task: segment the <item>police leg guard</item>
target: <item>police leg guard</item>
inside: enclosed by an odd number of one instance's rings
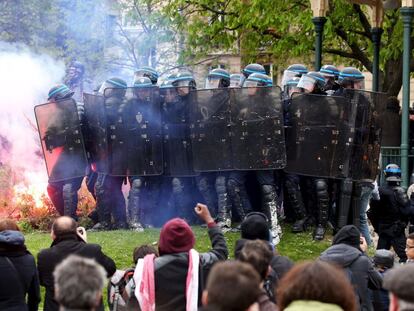
[[[143,227],[141,223],[139,218],[140,210],[141,206],[140,205],[142,193],[142,188],[143,182],[142,178],[138,177],[134,177],[130,179],[130,185],[131,185],[128,197],[128,209],[127,207],[128,223],[130,228],[135,231],[141,232],[143,231]]]
[[[354,183],[353,191],[352,196],[352,202],[351,206],[352,216],[352,224],[359,228],[360,228],[360,219],[361,199],[361,194],[362,194],[361,190],[361,185],[358,183]]]
[[[196,181],[198,189],[202,196],[205,202],[205,203],[208,207],[213,218],[217,217],[217,208],[218,210],[217,203],[217,197],[215,192],[213,188],[211,177],[213,173],[201,173],[201,175],[196,177]]]
[[[216,178],[215,183],[215,187],[217,195],[218,207],[218,214],[217,218],[218,222],[218,226],[221,228],[231,228],[231,211],[229,207],[228,196],[226,184],[226,177],[223,175],[218,175]]]
[[[243,221],[247,213],[250,212],[249,207],[246,207],[246,198],[243,197],[243,192],[244,185],[240,185],[236,180],[230,178],[227,183],[227,187],[229,195],[235,207],[237,212],[239,215],[241,221]]]
[[[288,177],[287,177],[285,181],[286,193],[287,191],[289,201],[292,208],[296,216],[296,220],[292,227],[292,232],[297,233],[302,232],[306,230],[306,211],[300,189],[298,185],[295,181]]]
[[[64,204],[62,190],[63,185],[56,183],[49,183],[47,187],[47,191],[50,199],[59,215],[62,216],[64,215]]]
[[[272,185],[261,185],[261,189],[263,198],[264,207],[263,211],[268,217],[270,224],[271,231],[272,235],[273,244],[275,245],[279,244],[282,233],[281,227],[278,222],[278,217],[277,212],[278,208],[277,203],[277,196],[275,187]]]
[[[318,214],[317,225],[314,232],[313,236],[314,240],[323,240],[326,230],[328,220],[329,202],[329,198],[327,181],[324,179],[316,179],[315,182],[316,190],[316,194]]]
[[[78,193],[77,193],[79,189],[80,188],[76,187],[76,182],[69,182],[65,184],[64,185],[62,191],[63,198],[64,204],[64,215],[72,218],[76,220],[78,219],[76,213],[78,201]]]
[[[337,211],[338,217],[337,223],[338,229],[340,229],[348,223],[348,219],[349,211],[351,204],[352,192],[353,184],[352,180],[347,178],[348,179],[344,179],[341,183],[337,207]]]
[[[95,185],[96,201],[96,209],[98,214],[99,222],[93,226],[92,231],[109,230],[111,229],[111,223],[110,206],[109,208],[110,201],[108,197],[112,194],[105,189],[105,180],[107,176],[104,174],[99,174]]]
[[[189,223],[192,217],[191,212],[191,210],[189,204],[189,200],[187,200],[185,191],[183,190],[185,189],[184,182],[181,178],[174,177],[171,182],[172,190],[172,195],[174,207],[179,216],[185,219],[186,219]]]

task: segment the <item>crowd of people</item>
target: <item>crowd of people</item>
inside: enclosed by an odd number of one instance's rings
[[[240,237],[234,248],[234,258],[229,261],[229,248],[221,229],[213,219],[207,206],[199,203],[193,210],[205,224],[211,243],[211,250],[202,254],[195,250],[195,235],[185,219],[175,218],[165,223],[160,232],[157,249],[150,245],[138,245],[131,255],[135,266],[122,270],[116,270],[115,262],[104,253],[99,245],[88,243],[85,230],[72,218],[65,216],[58,217],[54,222],[51,231],[52,243],[50,247],[39,252],[36,260],[25,245],[25,238],[14,221],[7,219],[0,220],[0,309],[6,311],[37,310],[41,300],[40,287],[45,287],[44,310],[49,311],[90,310],[104,310],[103,300],[107,299],[110,310],[161,310],[213,311],[332,310],[414,310],[414,247],[414,234],[408,235],[405,250],[408,261],[403,264],[397,263],[393,251],[378,249],[372,259],[367,254],[367,245],[363,236],[355,225],[346,225],[335,235],[331,246],[315,260],[295,264],[290,259],[279,254],[272,240],[269,222],[264,214],[256,212],[247,215],[241,225]]]

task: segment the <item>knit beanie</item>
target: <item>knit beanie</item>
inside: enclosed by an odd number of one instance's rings
[[[194,247],[195,241],[194,233],[189,225],[183,219],[175,218],[165,223],[161,230],[160,235],[158,246],[159,254],[160,255],[170,254],[183,252],[187,252]]]

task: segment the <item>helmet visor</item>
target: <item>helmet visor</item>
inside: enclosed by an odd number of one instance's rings
[[[288,84],[285,89],[286,94],[290,97],[291,97],[293,93],[302,93],[302,88],[301,88],[296,85],[290,85]]]
[[[235,78],[230,80],[230,86],[228,86],[234,88],[238,88],[242,87],[242,80],[238,78]]]
[[[298,77],[300,74],[297,72],[292,71],[288,70],[285,70],[283,74],[282,82],[282,89],[286,85],[288,81],[295,77]]]
[[[363,79],[359,80],[358,80],[354,82],[354,89],[364,90],[365,88],[365,80],[361,80]]]
[[[246,80],[243,85],[243,87],[248,87],[246,88],[253,87],[258,87],[260,82],[258,81],[250,80]]]
[[[205,88],[208,89],[215,89],[219,88],[220,82],[221,79],[217,77],[209,77],[206,79]]]
[[[174,86],[179,87],[188,87],[190,84],[190,80],[179,80],[175,82],[174,85]]]
[[[314,91],[316,83],[316,80],[312,77],[308,75],[303,75],[300,80],[297,86],[299,88],[306,90],[304,91],[310,93]]]
[[[112,84],[106,81],[101,85],[101,87],[99,89],[98,93],[104,95],[105,91],[105,89],[111,88],[115,88],[116,87]]]

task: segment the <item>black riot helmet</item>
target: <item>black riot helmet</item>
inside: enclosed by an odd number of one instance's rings
[[[326,82],[326,86],[325,89],[328,90],[335,90],[339,88],[337,83],[336,82],[338,79],[340,71],[335,66],[331,65],[323,65],[319,71],[325,78]]]
[[[206,81],[205,88],[208,89],[224,88],[229,87],[230,83],[230,75],[227,70],[219,68],[218,68],[211,70],[208,75]]]
[[[243,84],[243,87],[265,87],[272,86],[273,84],[272,80],[268,75],[259,73],[253,73],[247,77]]]
[[[242,72],[246,78],[250,76],[248,75],[255,73],[266,74],[265,68],[260,64],[254,63],[250,63],[252,64],[248,64],[242,71]]]
[[[365,78],[363,74],[357,69],[353,67],[345,67],[340,73],[338,79],[338,83],[339,83],[341,87],[345,88],[356,89],[365,89]]]
[[[305,92],[306,93],[321,94],[325,91],[326,83],[324,76],[321,73],[313,71],[310,71],[309,73],[303,74],[299,81],[297,85],[297,87],[302,88]]]
[[[292,94],[295,93],[299,93],[303,92],[303,89],[297,86],[300,80],[300,78],[298,77],[293,77],[292,79],[288,80],[284,88],[284,93],[286,97],[291,98]]]
[[[135,71],[134,76],[134,81],[141,77],[146,77],[150,79],[153,85],[157,84],[158,78],[159,77],[158,72],[154,69],[148,66],[144,66],[139,68]]]
[[[288,81],[292,79],[294,77],[300,77],[308,72],[308,70],[306,66],[302,64],[295,64],[291,65],[285,70],[284,71],[282,79],[282,88],[284,88],[287,82]]]
[[[243,83],[245,79],[244,75],[242,74],[236,73],[238,74],[231,74],[230,77],[230,86],[228,87],[234,88],[238,88],[242,87]]]
[[[386,180],[386,181],[395,182],[400,182],[401,180],[401,171],[400,167],[396,164],[388,164],[385,169],[384,172]]]
[[[53,102],[57,102],[64,99],[72,97],[74,93],[69,87],[64,84],[60,84],[51,88],[48,93],[48,101]]]
[[[105,81],[101,86],[98,92],[106,97],[116,97],[120,98],[125,96],[126,91],[127,87],[127,83],[122,79],[115,77],[114,77]],[[106,91],[104,90],[109,89]]]

